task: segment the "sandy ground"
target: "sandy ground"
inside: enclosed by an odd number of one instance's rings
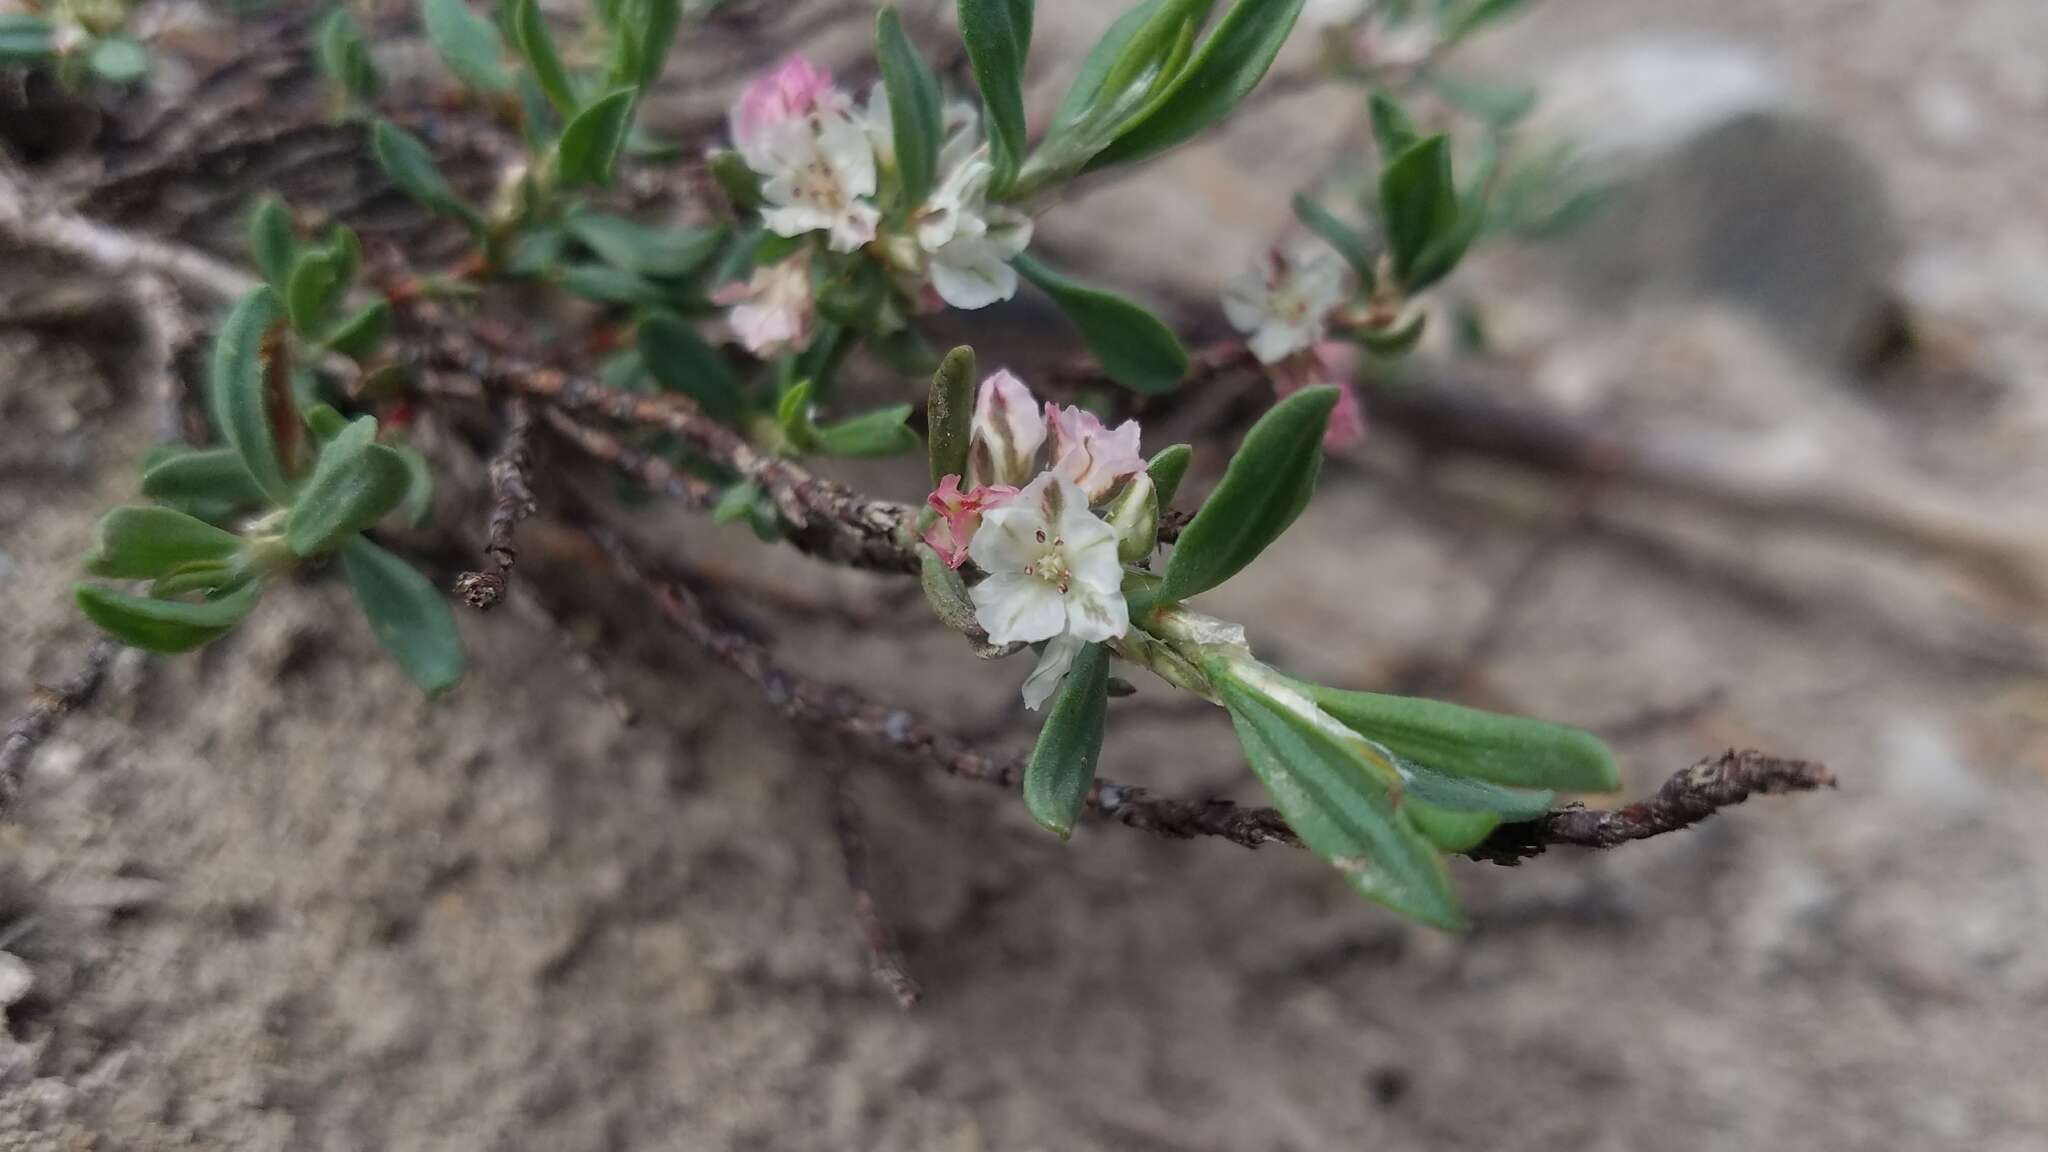
[[[381,659],[332,580],[276,594],[230,642],[178,662],[122,661],[104,701],[49,743],[0,842],[0,988],[21,988],[0,1029],[0,1148],[919,1150],[1480,1150],[2048,1148],[2048,682],[2030,618],[1931,562],[1691,519],[1644,501],[1558,543],[1552,506],[1500,476],[1411,473],[1380,443],[1358,465],[1335,470],[1295,533],[1215,607],[1246,620],[1268,659],[1336,682],[1380,686],[1461,650],[1534,548],[1548,549],[1497,621],[1500,642],[1459,694],[1609,731],[1636,792],[1698,756],[1738,743],[1827,759],[1844,778],[1837,794],[1752,804],[1693,833],[1600,856],[1550,856],[1514,870],[1457,865],[1476,929],[1456,940],[1407,926],[1356,900],[1310,858],[1086,828],[1061,847],[1002,797],[883,765],[860,772],[878,895],[928,996],[901,1014],[868,983],[829,824],[825,771],[837,753],[784,729],[750,691],[612,602],[569,623],[620,648],[605,664],[637,725],[591,688],[569,639],[519,608],[463,621],[476,671],[449,701],[425,705]],[[1587,345],[1581,370],[1633,382],[1632,417],[1771,419],[1846,457],[1875,450],[2038,516],[2048,391],[2048,220],[2041,207],[2048,23],[2033,0],[1693,6],[1555,0],[1487,50],[1536,62],[1617,23],[1726,33],[1811,76],[1815,105],[1870,151],[1905,224],[1907,297],[1999,387],[1970,405],[1880,399],[1775,353],[1747,320],[1697,308],[1618,318],[1563,309],[1530,346]],[[59,334],[0,334],[0,700],[67,671],[87,635],[65,593],[95,511],[130,494],[148,420],[108,367]],[[881,584],[658,510],[641,527],[772,592],[789,656],[1020,747],[1031,737],[1014,695],[1021,666],[984,667]],[[1224,721],[1150,691],[1117,706],[1103,772],[1191,792],[1249,793]],[[1234,138],[1194,164],[1259,220],[1284,214],[1286,190],[1251,183]],[[1475,291],[1516,280],[1522,258],[1506,253],[1475,272]],[[881,470],[862,479],[910,497],[915,476]]]

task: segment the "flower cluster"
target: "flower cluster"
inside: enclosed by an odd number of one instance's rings
[[[1340,388],[1339,404],[1332,414],[1324,441],[1333,451],[1354,444],[1364,435],[1363,413],[1354,388],[1358,353],[1349,343],[1326,339],[1330,321],[1349,301],[1348,271],[1340,257],[1329,249],[1304,241],[1271,248],[1254,268],[1225,281],[1221,301],[1229,322],[1248,336],[1248,348],[1265,367],[1281,398],[1312,384],[1333,384]]]
[[[947,475],[927,501],[936,518],[924,537],[951,568],[971,559],[987,576],[970,590],[977,621],[995,644],[1045,642],[1040,661],[1023,688],[1027,705],[1036,710],[1050,697],[1083,645],[1122,637],[1129,625],[1118,531],[1092,511],[1145,472],[1135,420],[1110,429],[1090,412],[1048,403],[1041,410],[1025,384],[1005,370],[985,379],[976,398],[966,476]],[[1048,466],[1040,472],[1037,462],[1040,446],[1046,446]]]
[[[939,183],[923,203],[884,218],[896,168],[894,132],[887,92],[877,81],[863,105],[834,85],[831,75],[798,54],[750,83],[730,111],[730,129],[736,153],[760,179],[762,224],[772,233],[791,238],[822,234],[829,252],[868,252],[882,263],[917,308],[982,308],[1014,296],[1019,278],[1007,262],[1024,251],[1034,230],[1029,216],[988,200],[993,167],[974,106],[956,100],[944,110],[945,141],[938,156]],[[752,280],[722,293],[718,302],[737,305],[731,319],[735,334],[749,351],[764,358],[803,348],[811,337],[813,304],[807,255],[800,253],[779,265],[757,270]]]

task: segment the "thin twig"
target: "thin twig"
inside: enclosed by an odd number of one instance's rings
[[[100,638],[90,643],[80,669],[56,686],[37,688],[35,703],[9,725],[4,741],[0,741],[0,814],[5,814],[11,807],[19,788],[21,777],[37,749],[69,714],[90,703],[103,683],[109,665],[120,646],[110,639]]]
[[[699,595],[683,582],[653,574],[656,567],[607,529],[586,526],[584,532],[626,578],[648,594],[664,618],[750,681],[791,721],[824,729],[836,738],[873,752],[922,761],[948,774],[1016,791],[1022,784],[1024,757],[995,757],[903,710],[878,704],[849,688],[815,683],[776,663],[765,643],[715,617]],[[1532,821],[1503,826],[1467,855],[1486,861],[1512,865],[1557,844],[1600,849],[1683,829],[1756,793],[1775,794],[1831,787],[1835,778],[1823,764],[1732,750],[1679,773],[1651,798],[1614,811],[1571,807]],[[1251,848],[1277,843],[1299,846],[1299,841],[1276,808],[1241,805],[1224,799],[1169,799],[1144,788],[1099,779],[1089,795],[1088,808],[1103,818],[1170,838],[1214,837]]]
[[[838,841],[855,917],[867,951],[872,976],[894,999],[900,1008],[907,1010],[916,1006],[922,996],[918,985],[907,972],[905,962],[894,936],[879,912],[870,887],[867,870],[867,849],[860,810],[852,792],[843,762],[832,771],[833,826]]]
[[[531,463],[532,410],[526,401],[516,397],[507,402],[508,419],[504,439],[499,450],[489,463],[488,473],[494,501],[484,551],[494,567],[488,571],[466,571],[456,580],[455,591],[471,607],[485,611],[496,605],[504,595],[518,554],[515,537],[518,524],[535,511],[536,504],[528,479]]]

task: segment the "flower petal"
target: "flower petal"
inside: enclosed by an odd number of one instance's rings
[[[1105,593],[1091,585],[1077,581],[1072,584],[1064,600],[1067,630],[1080,639],[1097,642],[1120,637],[1129,629],[1128,603],[1119,591]]]
[[[1002,572],[989,577],[970,589],[970,597],[975,606],[977,622],[986,630],[992,643],[1033,642],[1049,639],[1059,634],[1066,626],[1069,615],[1065,601],[1053,585],[1020,572]],[[982,533],[977,534],[977,543],[987,532],[986,524]]]
[[[1022,695],[1028,709],[1036,712],[1055,694],[1085,642],[1070,634],[1063,634],[1050,640],[1041,653],[1038,662],[1022,686]]]

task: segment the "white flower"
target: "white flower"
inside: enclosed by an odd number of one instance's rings
[[[1324,247],[1305,243],[1271,250],[1257,268],[1229,279],[1223,288],[1222,303],[1231,325],[1250,335],[1249,347],[1257,359],[1269,365],[1316,344],[1324,335],[1327,316],[1346,301],[1346,269],[1338,255]]]
[[[990,575],[970,590],[978,622],[995,644],[1048,641],[1039,665],[1025,685],[1026,704],[1035,710],[1050,697],[1082,643],[1105,641],[1123,636],[1129,625],[1128,607],[1120,589],[1123,575],[1114,529],[1088,511],[1085,495],[1069,481],[1051,472],[1041,474],[1016,497],[985,513],[968,551],[973,561]]]
[[[864,198],[875,195],[877,183],[874,149],[866,130],[843,109],[822,107],[811,122],[793,121],[772,130],[755,171],[766,177],[762,185],[764,225],[779,235],[791,237],[826,230],[830,249],[852,253],[874,239],[880,211]]]
[[[760,359],[773,359],[785,354],[804,350],[811,341],[814,313],[809,258],[801,253],[778,263],[757,268],[747,282],[729,285],[712,294],[712,303],[733,306],[728,319],[734,334],[749,353]]]
[[[986,146],[974,143],[974,115],[969,108],[963,112],[949,110],[949,118],[958,122],[940,158],[944,178],[916,214],[914,232],[920,248],[929,255],[929,274],[933,289],[947,305],[970,311],[1012,298],[1018,286],[1018,275],[1007,261],[1024,252],[1033,235],[1033,221],[1020,211],[988,203],[987,192],[994,171]]]

